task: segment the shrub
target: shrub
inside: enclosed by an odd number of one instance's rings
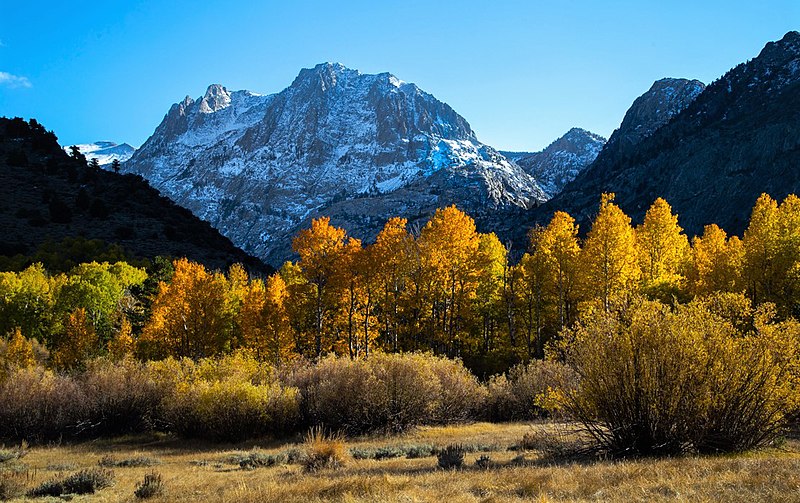
[[[202,437],[217,440],[237,440],[270,434],[282,433],[293,424],[297,414],[297,390],[282,387],[278,384],[270,385],[256,385],[251,383],[230,381],[212,382],[198,381],[193,383],[178,386],[174,395],[169,398],[165,407],[165,416],[172,429],[182,435],[192,437]]]
[[[515,421],[535,419],[548,416],[556,412],[557,404],[552,403],[551,397],[564,387],[574,383],[575,376],[569,367],[559,362],[534,360],[526,364],[520,364],[511,368],[507,375],[494,376],[488,381],[484,412],[485,418],[492,421]]]
[[[403,355],[374,353],[368,360],[353,360],[346,358],[329,357],[321,360],[315,365],[300,363],[285,372],[287,384],[298,387],[303,398],[302,407],[305,423],[312,425],[322,424],[354,435],[378,430],[398,432],[415,425],[436,422],[437,412],[441,402],[441,384],[433,368],[434,356],[419,354],[407,354]],[[343,389],[349,390],[346,394],[341,393]]]
[[[273,455],[255,452],[253,452],[241,458],[238,462],[240,468],[247,470],[263,467],[269,467],[286,463],[287,459],[286,455],[281,453]]]
[[[490,456],[486,455],[482,455],[475,461],[475,465],[477,468],[486,469],[490,468],[492,465],[492,461]]]
[[[346,460],[346,447],[343,438],[340,434],[326,433],[322,427],[313,427],[306,436],[304,444],[306,452],[304,463],[304,468],[308,471],[315,471],[326,468],[337,469],[343,466]]]
[[[579,385],[564,390],[564,405],[599,445],[614,454],[671,454],[692,450],[722,452],[744,450],[767,443],[779,433],[787,411],[792,409],[797,398],[797,376],[790,372],[797,366],[800,328],[796,322],[775,323],[768,312],[750,312],[755,322],[751,331],[738,328],[710,308],[713,302],[698,300],[674,309],[659,303],[637,299],[609,313],[592,312],[575,328],[566,332],[561,351],[580,377]]]
[[[139,499],[147,499],[161,495],[164,493],[164,486],[161,475],[156,472],[152,472],[145,475],[143,481],[138,484],[134,492],[135,497]]]
[[[13,441],[27,440],[32,443],[58,439],[64,436],[74,436],[80,434],[84,428],[86,397],[82,390],[71,378],[57,375],[50,371],[37,367],[13,370],[7,379],[0,381],[0,438]]]
[[[160,460],[154,458],[143,456],[118,460],[112,456],[106,455],[99,461],[99,465],[106,468],[125,467],[150,467],[161,464]]]
[[[91,433],[97,435],[102,434],[115,435],[133,433],[152,430],[161,415],[161,404],[167,393],[167,389],[154,380],[145,365],[128,357],[116,362],[104,359],[98,359],[88,362],[86,371],[79,375],[77,379],[87,399],[89,422],[92,426]]]
[[[384,355],[374,355],[369,361],[378,382],[377,395],[373,397],[378,409],[382,427],[391,432],[401,432],[412,426],[435,421],[439,404],[438,399],[441,395],[441,386],[431,365],[432,356],[417,354],[398,355],[393,353]]]
[[[437,456],[438,466],[443,469],[450,469],[461,468],[463,465],[466,451],[461,444],[452,444],[438,451]]]
[[[436,451],[435,447],[431,445],[427,444],[421,445],[414,445],[406,447],[406,457],[409,459],[414,459],[428,457],[435,455]]]
[[[80,471],[64,479],[63,484],[66,494],[92,494],[99,490],[111,486],[114,476],[113,472],[110,470],[95,468]]]
[[[164,417],[171,430],[185,436],[209,438],[215,440],[237,440],[270,434],[278,434],[293,430],[299,417],[299,397],[296,389],[284,387],[276,381],[272,381],[269,368],[259,363],[251,356],[241,353],[218,359],[204,359],[197,363],[187,360],[180,361],[168,360],[152,366],[161,379],[168,381],[172,391],[163,402]]]
[[[28,453],[28,448],[27,443],[23,441],[19,447],[10,449],[0,448],[0,464],[10,461],[15,461],[27,455]]]
[[[377,383],[366,361],[329,357],[321,360],[314,365],[308,362],[296,362],[287,372],[285,379],[287,384],[298,388],[302,401],[301,407],[304,423],[308,425],[324,425],[353,434],[365,432],[375,429],[383,420],[378,415],[378,406],[373,401]],[[347,393],[341,392],[348,389]]]
[[[29,491],[28,495],[32,497],[39,497],[50,496],[57,497],[66,494],[92,494],[99,490],[110,486],[113,482],[114,475],[112,471],[98,468],[91,468],[93,469],[82,470],[63,479],[55,479],[44,482],[39,486]]]
[[[478,382],[475,376],[464,366],[460,360],[455,360],[444,357],[437,357],[427,356],[426,359],[438,381],[440,386],[440,390],[435,416],[436,421],[440,423],[450,423],[463,422],[478,416],[484,405],[486,397],[486,390]]]

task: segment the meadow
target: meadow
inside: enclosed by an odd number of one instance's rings
[[[72,445],[58,445],[29,448],[25,456],[0,463],[6,481],[12,471],[27,489],[64,474],[104,465],[113,471],[113,485],[94,494],[73,497],[72,501],[110,502],[141,501],[133,493],[147,473],[156,472],[162,477],[163,493],[148,500],[164,502],[245,502],[280,501],[285,503],[323,501],[362,502],[386,501],[391,502],[438,501],[456,502],[579,501],[797,501],[800,497],[800,441],[790,436],[777,446],[737,455],[648,458],[611,461],[561,455],[577,440],[569,423],[540,422],[499,424],[478,422],[459,426],[420,427],[401,435],[377,435],[345,439],[344,466],[308,471],[300,461],[287,459],[287,453],[306,450],[301,436],[291,441],[260,440],[234,444],[217,444],[183,440],[167,435],[120,437]],[[439,469],[436,455],[425,455],[425,450],[453,444],[462,444],[466,451],[463,468]],[[276,458],[280,461],[271,466],[253,466],[252,460]],[[482,456],[490,459],[483,467],[476,464]],[[409,451],[422,457],[409,458]]]

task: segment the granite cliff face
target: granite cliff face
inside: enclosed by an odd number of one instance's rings
[[[418,88],[389,74],[365,75],[337,64],[324,64],[302,70],[290,87],[274,95],[260,95],[246,91],[230,92],[221,85],[211,85],[204,96],[196,101],[188,97],[173,106],[148,141],[124,164],[123,171],[140,174],[166,195],[216,227],[240,247],[276,265],[290,256],[289,239],[315,215],[329,215],[353,235],[370,241],[390,216],[427,216],[437,207],[454,204],[477,216],[502,208],[532,208],[548,198],[531,175],[490,147],[479,142],[469,124],[449,106]]]

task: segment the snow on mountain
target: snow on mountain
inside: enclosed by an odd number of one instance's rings
[[[173,105],[151,137],[124,166],[125,171],[141,174],[163,193],[218,228],[237,245],[277,265],[290,256],[289,240],[312,216],[330,214],[353,235],[370,241],[388,217],[428,214],[436,207],[454,203],[476,215],[507,207],[528,208],[542,203],[547,197],[533,177],[492,148],[479,142],[467,121],[446,104],[412,84],[406,83],[387,73],[368,75],[337,64],[328,63],[302,70],[289,87],[277,94],[261,95],[245,91],[230,91],[218,84],[210,86],[204,96],[195,101],[189,97]]]
[[[110,141],[98,141],[90,144],[80,144],[76,145],[88,160],[93,158],[97,158],[100,165],[105,166],[110,165],[116,159],[122,162],[126,162],[132,156],[136,149],[127,143],[118,144]],[[63,148],[68,154],[70,151],[70,146],[63,146]]]
[[[528,173],[535,178],[544,191],[552,197],[559,193],[565,185],[574,179],[579,173],[596,159],[606,142],[606,138],[579,128],[573,128],[542,151],[534,153],[515,153],[513,160]]]

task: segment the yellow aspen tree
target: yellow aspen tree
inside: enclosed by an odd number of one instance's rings
[[[779,233],[779,214],[777,202],[766,194],[762,194],[756,202],[752,211],[748,227],[745,231],[743,239],[744,255],[744,277],[749,295],[754,305],[774,301],[779,277],[777,258],[780,246]]]
[[[373,351],[378,338],[378,327],[377,318],[375,313],[377,301],[382,290],[381,277],[377,269],[379,265],[377,259],[374,245],[364,248],[359,252],[354,263],[360,283],[361,311],[359,333],[359,345],[363,350],[365,359]]]
[[[33,367],[36,363],[36,356],[32,341],[24,337],[20,328],[16,326],[5,346],[3,353],[0,357],[7,367],[22,368]]]
[[[280,274],[275,273],[266,280],[265,287],[265,295],[264,314],[267,358],[276,368],[293,357],[293,341],[287,308],[289,297],[287,286]]]
[[[336,290],[335,279],[337,263],[345,245],[346,235],[345,230],[331,225],[328,216],[312,220],[311,228],[300,231],[293,241],[293,249],[300,257],[299,266],[311,290],[314,312],[314,350],[317,357],[322,355],[323,347],[333,349],[338,341],[335,332],[335,327],[331,321],[339,299]]]
[[[518,334],[520,297],[519,293],[521,288],[523,273],[521,265],[512,265],[507,260],[503,275],[502,294],[503,310],[507,339],[506,344],[508,351],[516,351],[518,342],[517,336]]]
[[[796,306],[800,305],[800,198],[791,193],[780,203],[778,224],[780,240],[778,254],[779,285],[778,304],[784,315],[797,316],[798,310]]]
[[[63,282],[63,274],[53,278],[48,275],[41,263],[35,263],[18,273],[12,272],[0,272],[0,333],[10,333],[18,326],[22,331],[23,335],[47,343],[51,342],[52,335],[59,320],[54,316],[55,310],[55,295]]]
[[[316,330],[316,320],[314,314],[316,297],[314,293],[314,286],[307,281],[299,265],[295,262],[287,261],[281,267],[279,274],[285,285],[288,296],[285,308],[289,319],[290,328],[294,343],[294,351],[299,354],[307,356],[314,356],[314,342]]]
[[[122,315],[119,329],[112,339],[108,342],[108,352],[112,359],[116,361],[121,360],[130,355],[132,355],[135,349],[135,341],[132,334],[132,326],[129,320],[124,316]]]
[[[229,268],[227,276],[227,283],[228,289],[227,294],[226,307],[229,311],[229,315],[231,319],[237,319],[250,285],[250,279],[248,274],[241,264],[236,263]],[[242,327],[237,323],[233,323],[231,337],[235,345],[241,345],[243,341]]]
[[[151,308],[151,316],[144,328],[139,341],[140,349],[149,356],[156,357],[168,356],[198,358],[215,355],[231,348],[231,327],[232,323],[228,301],[228,283],[224,275],[207,271],[203,265],[192,262],[184,258],[174,262],[174,273],[169,283],[161,282]]]
[[[568,213],[557,211],[554,215],[547,227],[541,232],[536,249],[539,259],[547,273],[544,279],[546,283],[545,287],[556,307],[557,325],[557,330],[563,328],[574,319],[577,296],[576,289],[580,254],[581,250],[578,240],[578,227],[572,217]]]
[[[476,314],[479,319],[478,327],[483,352],[487,353],[495,349],[495,342],[502,314],[503,300],[503,287],[504,275],[508,265],[507,250],[494,233],[479,234],[479,243],[477,255],[477,283],[474,301]]]
[[[715,224],[705,226],[703,235],[692,239],[692,263],[689,276],[692,294],[702,296],[717,292],[739,292],[743,290],[741,277],[743,262],[743,250],[741,242],[735,235],[728,239],[726,232]]]
[[[404,294],[409,277],[414,266],[416,253],[416,244],[413,237],[407,230],[407,220],[399,217],[393,217],[388,220],[370,248],[370,255],[374,273],[378,281],[378,293],[379,297],[377,301],[378,322],[382,328],[384,339],[387,347],[396,352],[399,348],[399,338],[401,319],[401,300]]]
[[[361,241],[353,238],[349,238],[339,254],[336,266],[336,286],[342,293],[343,318],[342,323],[346,336],[348,353],[351,359],[358,357],[364,349],[360,335],[360,331],[362,324],[360,318],[363,314],[364,281],[362,275],[363,270],[358,265],[363,253]]]
[[[613,300],[620,295],[630,293],[639,279],[640,275],[636,251],[634,230],[631,226],[631,219],[613,202],[614,194],[602,194],[598,215],[593,222],[582,251],[582,262],[585,273],[585,285],[589,297],[599,300],[605,310],[609,311]]]
[[[527,359],[543,357],[546,302],[545,286],[547,281],[548,271],[543,259],[543,255],[538,251],[540,246],[544,228],[539,225],[529,230],[530,252],[523,255],[519,265],[521,272],[521,287],[519,291],[519,303],[523,321],[526,350],[523,356]]]
[[[658,295],[659,291],[667,296],[679,292],[685,285],[685,272],[690,255],[689,241],[683,230],[678,224],[678,216],[672,213],[672,208],[663,198],[657,198],[646,213],[643,223],[636,228],[636,242],[640,268],[642,272],[642,283],[646,292]]]
[[[54,366],[59,369],[73,369],[81,366],[88,358],[97,353],[99,346],[99,340],[93,326],[84,308],[77,308],[67,316],[63,324],[63,333],[59,339],[52,355],[52,361]]]
[[[476,274],[475,265],[479,242],[474,220],[454,206],[437,209],[434,215],[421,231],[418,241],[421,265],[426,274],[432,279],[434,302],[430,320],[433,331],[445,351],[452,355],[458,354],[460,342],[459,338],[463,327],[464,309],[468,306],[467,302],[474,293]]]
[[[267,360],[266,323],[266,289],[263,281],[255,279],[248,283],[241,293],[241,306],[236,318],[239,329],[241,333],[242,345],[253,352],[255,356],[259,361]]]

